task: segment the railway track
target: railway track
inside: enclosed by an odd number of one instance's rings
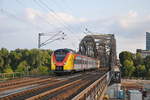
[[[69,100],[71,99],[79,93],[84,89],[87,87],[99,78],[105,73],[103,72],[92,72],[94,73],[89,72],[88,73],[84,73],[80,75],[76,75],[75,77],[71,77],[67,79],[62,78],[62,80],[60,79],[54,79],[51,77],[49,81],[39,81],[39,83],[35,86],[22,91],[17,92],[9,95],[1,96],[0,100],[32,100],[64,100]],[[29,83],[27,82],[28,85],[31,85],[29,81]]]
[[[21,82],[17,83],[19,84],[15,84],[8,86],[2,87],[0,88],[0,92],[7,90],[14,89],[27,86],[37,84],[45,83],[46,82],[50,82],[51,78],[43,79],[38,78],[37,80],[37,78],[35,79],[29,80]]]
[[[21,84],[27,82],[34,81],[42,79],[43,78],[35,77],[37,78],[29,77],[26,77],[22,78],[12,80],[9,80],[5,82],[1,82],[0,84],[0,88],[6,87],[9,86]]]

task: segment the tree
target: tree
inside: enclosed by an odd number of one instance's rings
[[[45,66],[42,66],[38,67],[38,70],[40,74],[47,74],[48,72],[48,68]]]
[[[9,56],[9,52],[6,48],[2,48],[0,51],[0,54],[4,62],[3,66],[2,66],[4,70],[7,66],[8,66],[10,62],[10,58],[7,56]]]
[[[144,62],[147,72],[150,68],[150,56],[146,56],[145,60],[144,58]]]
[[[16,70],[17,68],[17,67],[22,60],[21,57],[22,59],[22,54],[20,53],[15,52],[17,51],[11,51],[9,55],[9,57],[11,60],[10,65],[11,65],[13,70]]]
[[[134,61],[135,66],[138,66],[143,64],[143,59],[140,53],[136,53],[136,55]]]
[[[50,55],[47,51],[43,50],[41,52],[41,65],[45,66],[49,66],[50,68]]]
[[[38,71],[38,67],[43,66],[47,66],[45,67],[50,68],[50,57],[52,53],[52,51],[50,50],[46,50],[30,49],[32,50],[24,49],[19,49],[13,50],[9,52],[7,49],[3,48],[0,51],[0,72],[3,72],[5,68],[6,69],[8,65],[10,65],[12,70],[14,71],[25,72],[27,70],[37,69]]]
[[[127,51],[124,51],[120,53],[119,56],[120,62],[122,65],[123,67],[124,65],[123,66],[124,62],[126,60],[132,61],[133,59],[133,54],[132,53]]]
[[[39,72],[37,68],[32,69],[30,72],[32,75],[39,75]]]
[[[134,72],[135,71],[135,67],[133,65],[133,61],[127,60],[125,60],[123,64],[124,66],[125,72],[124,70],[124,75],[128,77],[132,77],[131,76]]]
[[[146,71],[146,76],[149,80],[150,78],[150,56],[146,56],[144,59],[144,63]]]
[[[0,72],[2,72],[3,71],[4,61],[2,57],[0,55]]]
[[[150,79],[150,69],[149,69],[146,74],[147,78]]]
[[[27,71],[27,67],[28,65],[26,61],[22,61],[17,67],[17,70],[15,71],[20,72],[26,72]]]
[[[146,72],[146,70],[145,65],[138,65],[137,67],[137,71],[138,77],[144,77]]]
[[[13,73],[13,71],[11,67],[11,66],[8,65],[4,70],[3,72],[6,73]]]
[[[38,68],[36,67],[41,66],[41,59],[40,61],[41,57],[41,51],[36,49],[33,49],[32,48],[31,53],[29,57],[30,61],[29,60],[30,65],[34,68]]]

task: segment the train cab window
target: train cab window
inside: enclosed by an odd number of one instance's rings
[[[66,54],[70,52],[67,50],[60,49],[60,50],[55,51],[54,54],[56,57],[56,61],[60,62],[64,60],[65,56],[68,55]]]

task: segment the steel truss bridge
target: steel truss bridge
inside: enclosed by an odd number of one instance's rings
[[[119,65],[117,61],[116,46],[116,40],[114,34],[99,34],[95,35],[88,35],[84,37],[81,41],[79,45],[79,53],[87,56],[96,58],[100,60],[100,68],[105,68],[107,69],[106,74],[103,75],[100,79],[95,82],[89,87],[74,98],[74,100],[102,100],[102,98],[108,86],[115,83],[120,83],[121,81],[121,76],[119,68]]]

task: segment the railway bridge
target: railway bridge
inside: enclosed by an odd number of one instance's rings
[[[102,99],[108,86],[115,83],[120,83],[121,78],[116,54],[116,43],[115,36],[112,34],[101,34],[99,35],[88,35],[84,37],[81,41],[79,45],[79,53],[87,56],[96,58],[100,60],[100,64],[99,68],[101,69],[97,70],[87,71],[83,73],[78,73],[65,76],[52,76],[54,75],[48,76],[41,76],[35,77],[29,76],[20,78],[20,79],[9,80],[5,82],[0,82],[0,100],[104,100]],[[0,76],[6,75],[4,74],[0,74]]]
[[[81,41],[79,45],[79,53],[87,56],[96,58],[100,60],[100,68],[103,68],[107,70],[105,74],[98,80],[85,90],[78,95],[74,100],[78,100],[82,98],[84,100],[95,100],[95,99],[99,100],[99,99],[101,100],[108,86],[114,83],[120,83],[121,81],[121,74],[119,69],[119,65],[117,61],[116,46],[116,40],[114,34],[100,34],[96,35],[88,35],[84,37]]]

